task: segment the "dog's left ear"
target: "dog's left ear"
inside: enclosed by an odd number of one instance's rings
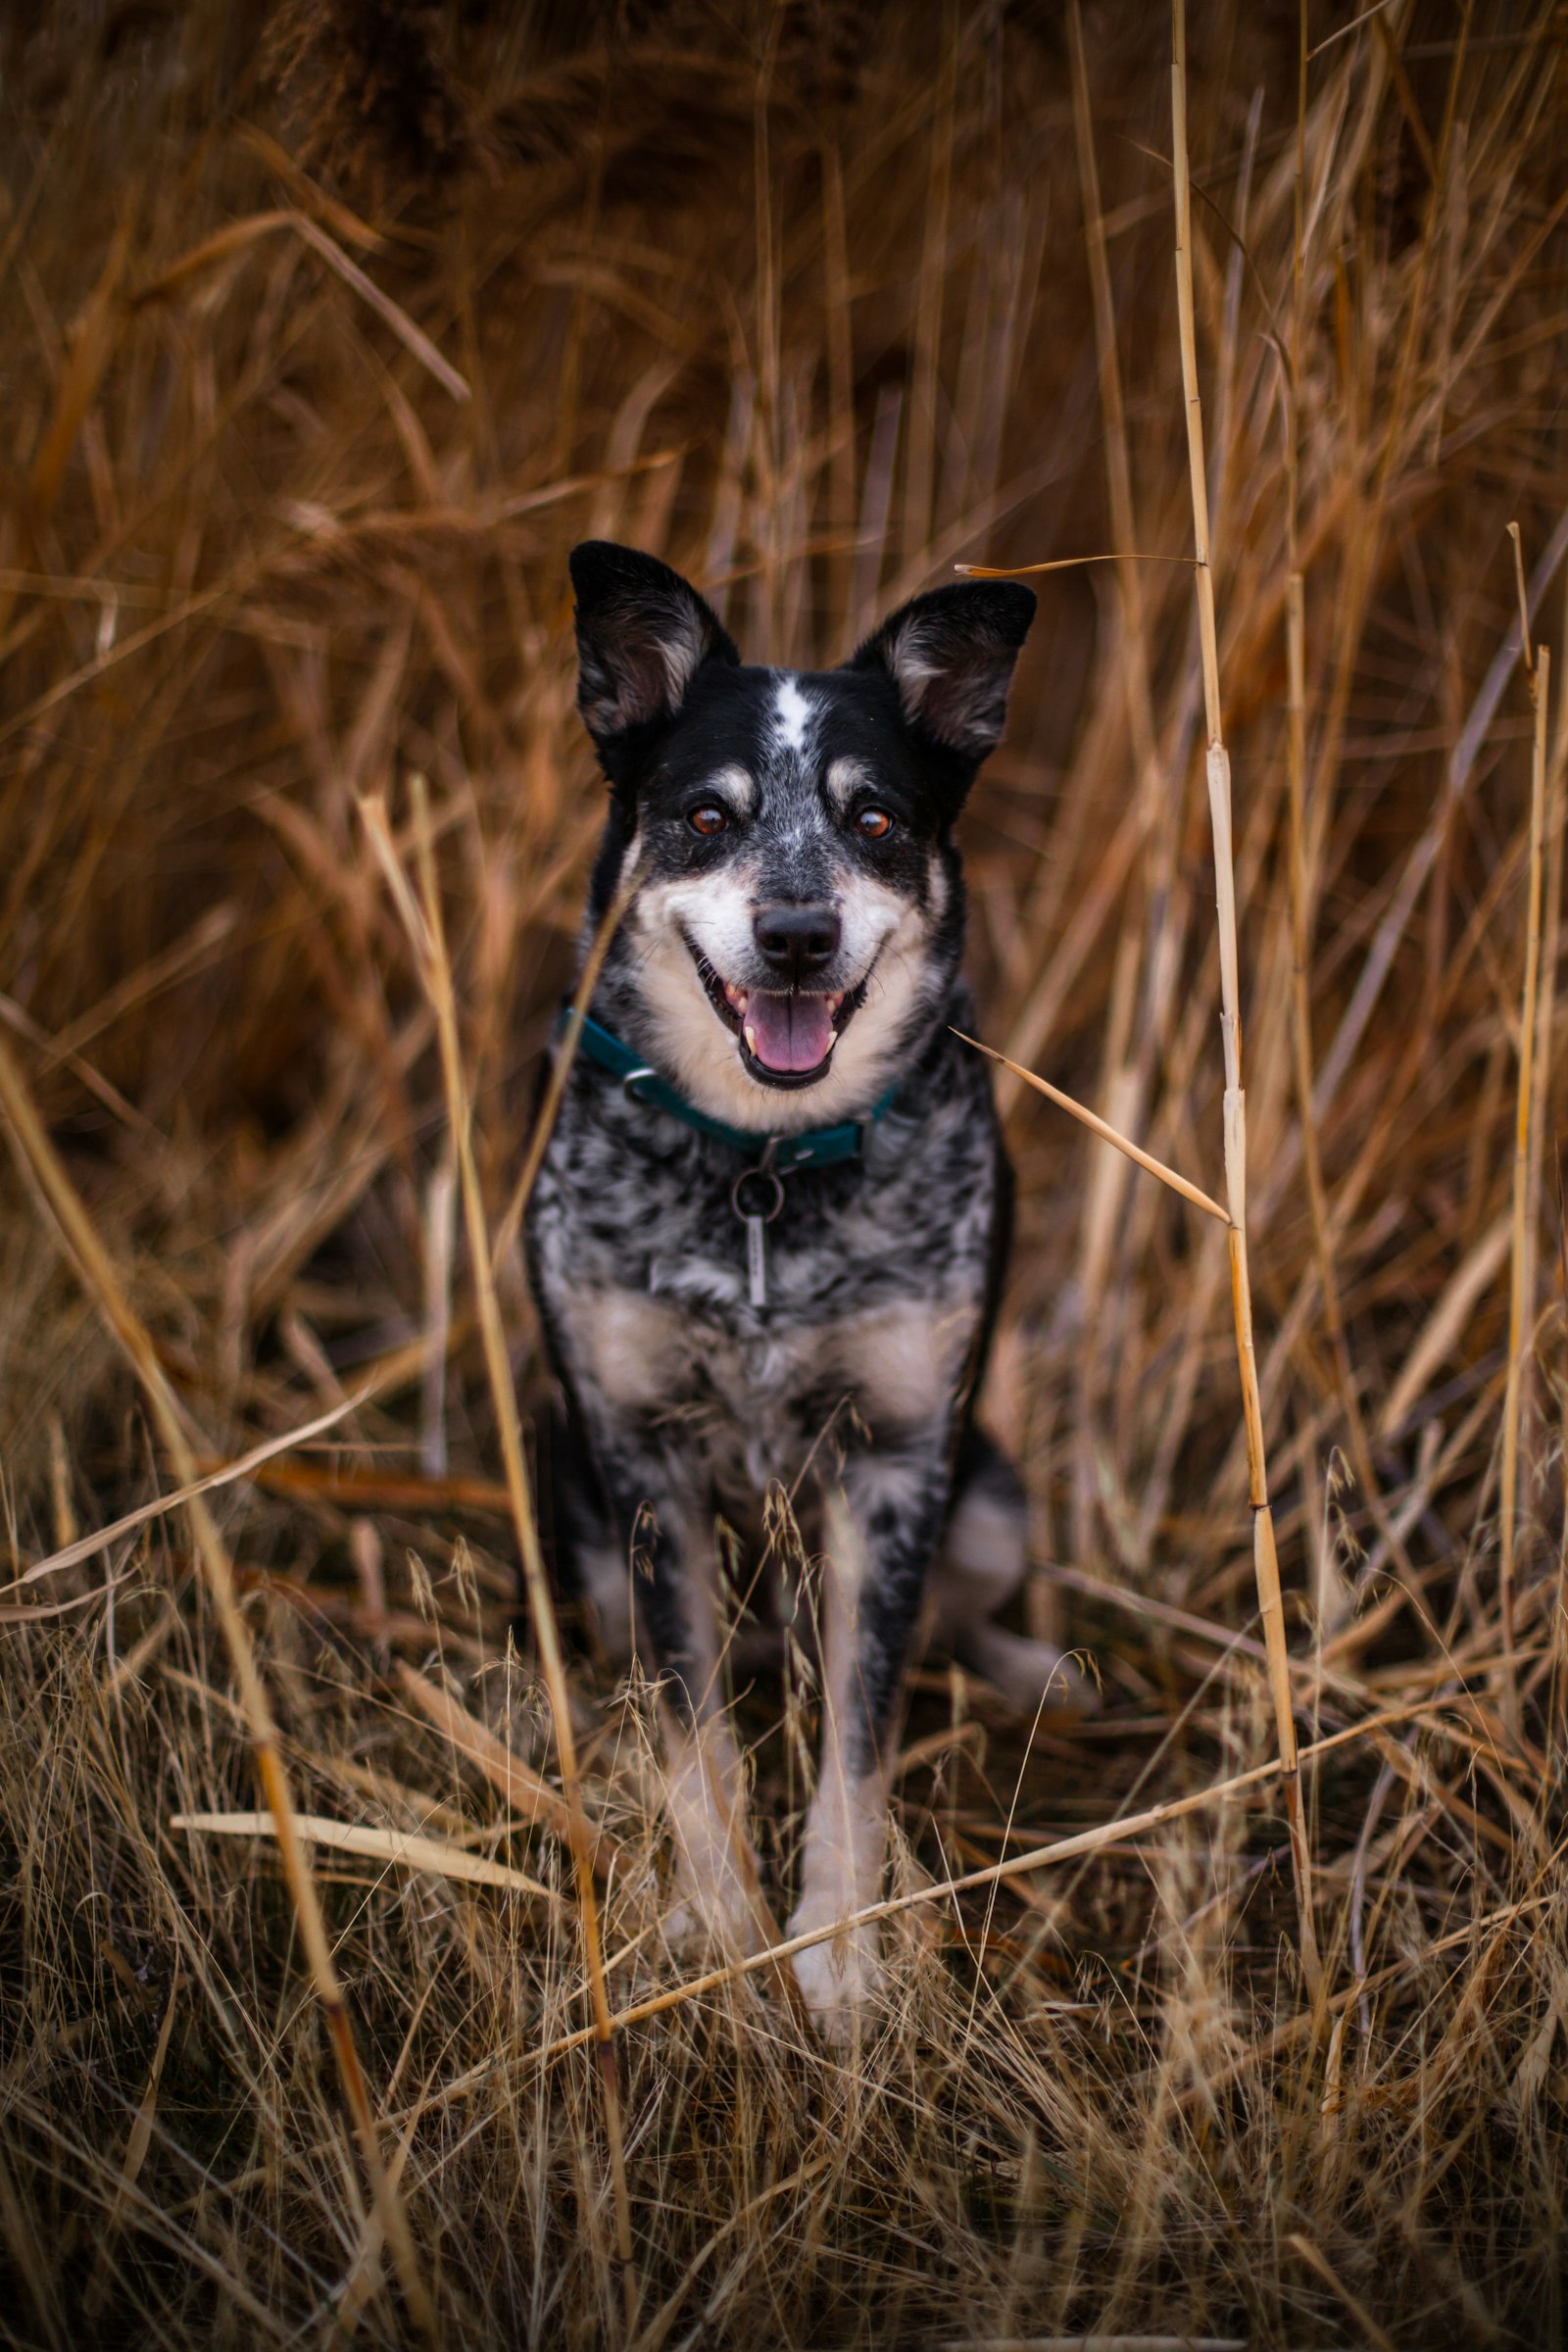
[[[711,610],[687,581],[658,558],[614,543],[589,540],[571,552],[569,567],[576,596],[575,626],[579,657],[578,705],[608,775],[616,783],[628,783],[662,729],[681,709],[697,671],[709,659],[738,665],[740,654]]]
[[[1012,670],[1037,608],[1034,591],[1016,582],[977,581],[952,584],[912,600],[893,614],[857,652],[848,665],[852,670],[884,669],[895,682],[906,724],[959,768],[963,788],[1003,735]]]

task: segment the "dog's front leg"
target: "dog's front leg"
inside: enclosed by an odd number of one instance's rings
[[[745,1953],[760,1948],[766,1931],[752,1848],[745,1825],[743,1778],[733,1734],[722,1707],[719,1584],[711,1508],[664,1448],[621,1428],[601,1437],[600,1459],[619,1523],[630,1530],[637,1616],[661,1677],[660,1706],[668,1775],[668,1816],[675,1845],[677,1904],[666,1925],[671,1940],[684,1944],[713,1939]]]
[[[676,1949],[698,1949],[710,1940],[737,1954],[755,1953],[771,1937],[763,1921],[757,1868],[746,1824],[742,1768],[729,1723],[720,1712],[697,1719],[668,1706],[662,1710],[668,1776],[668,1814],[676,1851],[677,1903],[665,1921],[665,1936]]]
[[[885,1858],[893,1720],[927,1566],[940,1529],[946,1488],[944,1447],[938,1443],[929,1449],[860,1457],[846,1464],[843,1482],[825,1497],[819,1617],[822,1675],[822,1725],[818,1783],[804,1837],[800,1899],[789,1925],[792,1936],[819,1930],[879,1900]],[[881,1984],[880,1936],[875,1924],[863,1924],[797,1955],[793,1966],[804,1996],[824,2035],[839,2043],[851,2037],[857,2016]]]

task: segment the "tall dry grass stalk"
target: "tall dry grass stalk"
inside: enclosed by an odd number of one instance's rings
[[[1564,2334],[1563,1250],[1560,1169],[1564,717],[1519,690],[1521,645],[1563,661],[1564,39],[1550,10],[1191,6],[1176,152],[1166,33],[1141,9],[744,8],[382,11],[282,0],[105,13],[65,4],[0,22],[0,1113],[13,1147],[0,1200],[0,2306],[19,2344],[396,2341],[427,2293],[440,2340],[484,2345],[1214,2341],[1538,2344]],[[1032,571],[1041,601],[1004,743],[963,816],[973,979],[1018,1180],[1018,1238],[982,1407],[1027,1477],[1038,1564],[1011,1623],[1093,1658],[1100,1716],[1016,1721],[984,1683],[932,1654],[912,1674],[884,1902],[890,1984],[851,2069],[816,2045],[779,1986],[787,1951],[693,1977],[664,1946],[668,1868],[655,1701],[543,1582],[545,1375],[514,1243],[559,1087],[534,1119],[539,1056],[571,982],[602,795],[575,712],[566,552],[591,533],[638,542],[697,578],[752,655],[836,661],[898,600],[966,568]],[[768,1907],[788,1911],[815,1732],[814,1663],[740,1575],[726,1665]]]
[[[1300,1957],[1305,1982],[1314,1999],[1321,1995],[1321,1976],[1313,1915],[1311,1860],[1300,1782],[1284,1616],[1252,1323],[1252,1298],[1247,1225],[1247,1115],[1243,1083],[1239,956],[1230,761],[1223,736],[1218,643],[1201,401],[1198,377],[1192,262],[1192,215],[1187,124],[1186,0],[1173,0],[1172,121],[1179,333],[1193,506],[1199,630],[1208,742],[1205,759],[1216,886],[1224,1070],[1223,1138],[1228,1210],[1227,1244],[1246,1438],[1249,1501],[1252,1519],[1254,1570],[1267,1657],[1296,1886]]]
[[[1533,720],[1524,964],[1519,1019],[1510,1248],[1511,1266],[1506,1388],[1504,1393],[1499,1506],[1499,1570],[1503,1658],[1502,1685],[1510,1710],[1516,1702],[1514,1587],[1517,1523],[1520,1404],[1526,1348],[1534,1335],[1533,1250],[1527,1228],[1533,1133],[1543,1116],[1535,1086],[1544,858],[1546,824],[1546,777],[1550,666],[1550,649],[1544,644],[1531,653],[1529,610],[1517,523],[1512,525],[1520,612],[1521,650],[1529,687]]]

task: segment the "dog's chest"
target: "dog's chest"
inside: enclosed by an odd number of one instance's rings
[[[912,1298],[871,1306],[817,1324],[794,1324],[767,1333],[737,1327],[734,1319],[666,1295],[607,1289],[581,1293],[568,1311],[565,1338],[580,1383],[622,1423],[628,1416],[683,1452],[706,1460],[718,1491],[731,1497],[798,1480],[817,1447],[853,1444],[871,1429],[890,1437],[935,1433],[961,1379],[979,1306],[969,1298]]]
[[[760,1494],[777,1479],[793,1484],[823,1444],[852,1443],[868,1433],[894,1439],[937,1436],[964,1376],[983,1307],[995,1192],[988,1123],[949,1121],[845,1178],[791,1177],[782,1213],[766,1230],[766,1305],[755,1305],[744,1226],[730,1204],[731,1170],[680,1150],[660,1162],[618,1152],[596,1120],[564,1123],[547,1158],[530,1223],[535,1277],[564,1367],[589,1415],[637,1425],[663,1446],[703,1460],[721,1494]]]

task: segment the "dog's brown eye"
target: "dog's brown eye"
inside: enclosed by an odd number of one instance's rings
[[[858,831],[867,839],[882,839],[892,830],[894,820],[886,810],[876,807],[866,807],[859,811],[856,820]]]
[[[729,821],[723,808],[714,804],[704,804],[689,812],[688,821],[694,831],[706,838],[711,838],[721,832]]]

